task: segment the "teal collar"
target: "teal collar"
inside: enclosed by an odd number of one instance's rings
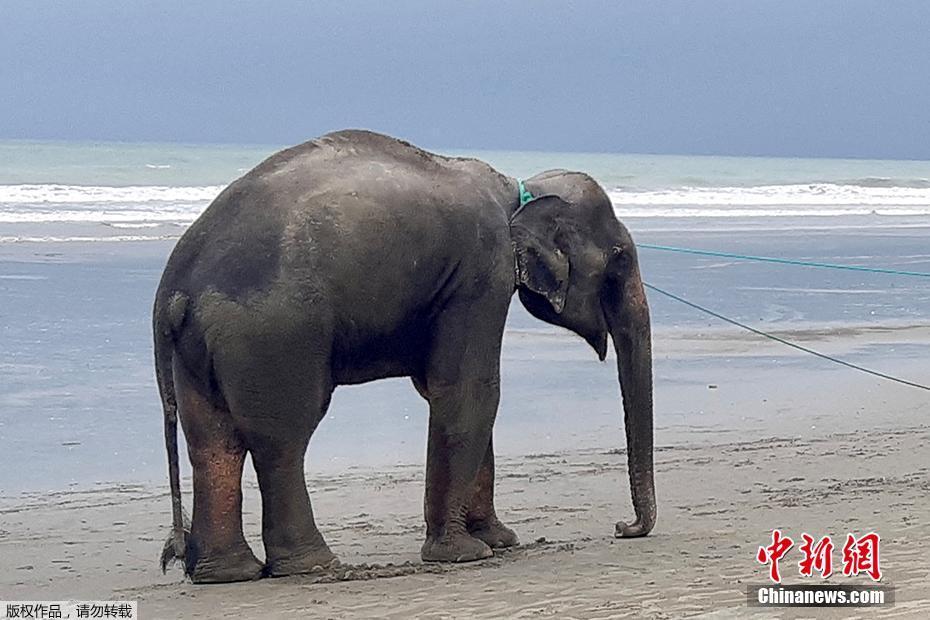
[[[534,195],[526,189],[523,180],[518,180],[519,199],[521,208],[529,202],[534,199]]]

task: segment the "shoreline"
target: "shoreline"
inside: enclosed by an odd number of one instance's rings
[[[656,360],[656,446],[679,446],[695,440],[689,433],[739,433],[748,420],[755,420],[758,429],[774,433],[781,422],[818,421],[824,417],[819,411],[801,411],[803,400],[821,401],[824,394],[845,394],[828,400],[832,406],[855,405],[855,417],[889,397],[909,403],[920,391],[822,360],[751,333],[725,326],[660,327],[654,331],[654,356]],[[620,404],[613,351],[603,363],[597,362],[587,345],[573,335],[553,327],[527,328],[513,327],[505,332],[502,362],[502,401],[496,433],[496,453],[503,458],[529,458],[568,450],[610,450],[623,448]],[[339,386],[334,395],[334,403],[306,453],[308,470],[332,474],[423,466],[425,455],[426,408],[403,379],[391,379],[360,386]],[[930,326],[914,324],[838,325],[774,325],[770,332],[829,354],[841,356],[905,379],[921,382],[930,348]],[[402,436],[402,445],[422,434],[424,440],[400,452],[401,445],[385,445],[384,456],[396,450],[407,459],[354,462],[350,455],[326,462],[321,450],[329,457],[339,430],[364,420],[357,408],[380,394],[391,396],[413,428]],[[167,477],[125,477],[114,479],[83,480],[56,486],[37,485],[10,492],[0,489],[0,508],[31,498],[62,493],[91,493],[112,487],[159,486]],[[515,438],[538,420],[528,419],[534,405],[522,400],[541,390],[547,395],[546,411],[540,413],[547,432],[563,426],[554,419],[562,407],[576,408],[583,400],[586,420],[574,428],[567,447],[562,437]],[[587,386],[595,393],[586,394],[557,379],[561,366],[586,375]],[[158,396],[153,391],[150,401],[156,427],[160,427]],[[797,393],[787,395],[775,386],[787,380],[795,381]],[[542,365],[553,365],[538,380],[528,381],[526,376]],[[83,448],[82,441],[64,441],[60,446],[69,450]],[[894,423],[891,415],[879,412],[872,415],[885,423]],[[181,440],[182,476],[188,467],[185,448]],[[155,447],[156,458],[164,460],[161,444]],[[341,420],[339,428],[328,428],[337,417]],[[404,394],[405,402],[397,404],[397,394]],[[777,420],[765,414],[777,412]],[[752,408],[760,413],[745,415]]]

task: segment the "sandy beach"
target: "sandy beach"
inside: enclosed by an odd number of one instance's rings
[[[162,576],[155,562],[170,521],[166,484],[99,484],[89,489],[4,496],[0,509],[0,590],[6,598],[139,600],[141,617],[504,618],[740,617],[754,613],[746,604],[745,585],[765,583],[767,569],[754,561],[757,547],[768,543],[773,527],[799,538],[802,532],[843,537],[846,532],[879,531],[885,584],[896,587],[896,606],[860,612],[859,617],[918,617],[930,602],[926,584],[930,573],[922,551],[930,544],[928,462],[930,428],[925,419],[926,397],[921,391],[827,367],[792,368],[795,355],[738,334],[668,334],[656,336],[657,359],[702,362],[706,384],[657,385],[657,482],[660,518],[654,534],[642,540],[614,540],[613,521],[630,518],[624,451],[610,447],[619,442],[620,426],[598,446],[499,459],[498,507],[502,518],[519,532],[523,545],[486,561],[460,566],[423,565],[417,556],[424,529],[422,521],[423,461],[383,469],[352,467],[337,475],[307,474],[320,528],[346,566],[335,574],[218,586],[194,586],[184,582],[178,566]],[[866,342],[930,344],[930,329],[794,332],[791,336],[834,352],[849,351]],[[253,474],[245,482],[245,526],[250,543],[261,555],[259,495]],[[718,371],[748,353],[782,359],[764,378],[753,372]],[[532,345],[545,351],[563,337],[516,335],[509,346]],[[910,356],[898,356],[888,369],[918,377],[924,364]],[[690,422],[675,421],[674,411],[715,410],[715,415]],[[770,609],[754,611],[761,617],[807,617],[815,614]],[[793,563],[782,563],[786,583],[802,582]],[[855,617],[849,609],[820,610],[815,617]],[[868,583],[868,579],[838,576],[831,583]],[[604,392],[595,398],[606,405],[613,395]]]

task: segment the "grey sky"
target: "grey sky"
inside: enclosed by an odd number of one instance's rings
[[[595,2],[320,2],[207,0],[193,1],[1,0],[0,21],[0,138],[81,139],[291,144],[339,127],[371,127],[433,147],[864,157],[930,159],[930,1],[778,0]]]

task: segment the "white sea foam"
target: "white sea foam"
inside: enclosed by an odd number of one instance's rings
[[[880,183],[862,184],[813,183],[805,184],[738,187],[684,187],[654,190],[613,189],[608,193],[620,217],[675,218],[839,217],[861,215],[930,216],[930,188],[917,183],[906,186],[884,186]],[[60,223],[75,222],[104,223],[119,227],[150,227],[163,223],[190,224],[222,190],[222,186],[137,186],[119,187],[48,184],[0,185],[0,223]]]
[[[930,216],[930,204],[922,207],[899,207],[895,206],[877,207],[813,208],[800,207],[791,209],[766,207],[747,208],[737,207],[726,208],[648,207],[619,205],[615,205],[615,212],[622,217],[657,218],[737,218],[814,217],[832,217],[866,215],[893,216]]]
[[[0,185],[0,205],[13,204],[98,204],[131,204],[155,202],[209,202],[222,190],[224,186],[200,186],[190,187],[168,186],[133,186],[121,187],[42,184],[28,184],[24,185]]]
[[[0,223],[33,223],[78,222],[116,224],[171,223],[181,224],[193,222],[202,211],[206,204],[201,205],[177,206],[155,210],[128,209],[48,209],[38,210],[16,209],[5,209],[0,206]]]
[[[35,184],[31,185],[0,185],[0,223],[98,222],[126,227],[162,223],[190,224],[222,190],[222,186],[179,187],[175,186],[136,186],[120,187]]]
[[[161,225],[161,222],[129,222],[125,223],[109,223],[108,225],[114,228],[123,229],[134,229],[151,228],[155,228]]]
[[[106,236],[60,236],[50,235],[46,236],[24,235],[25,236],[0,235],[0,244],[19,243],[58,243],[81,242],[112,242],[145,241],[170,240],[176,239],[181,235],[162,235],[154,236],[132,235]]]
[[[780,217],[867,215],[930,215],[930,187],[887,187],[879,185],[816,183],[811,184],[776,185],[741,187],[687,187],[642,191],[615,189],[608,193],[618,213],[631,217]]]

